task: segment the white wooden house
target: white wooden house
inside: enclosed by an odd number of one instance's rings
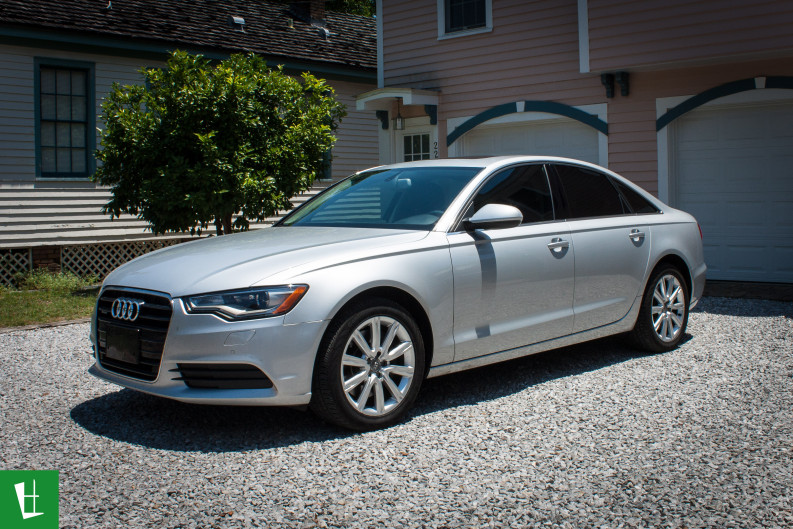
[[[342,122],[333,151],[332,177],[340,177],[377,163],[378,151],[375,116],[370,112],[356,110],[355,97],[376,87],[376,29],[372,18],[325,11],[321,0],[288,4],[241,0],[62,0],[4,0],[0,5],[0,283],[9,283],[14,273],[41,265],[101,275],[130,258],[154,248],[180,240],[185,236],[155,237],[143,221],[129,216],[113,220],[99,211],[111,194],[90,181],[94,160],[102,98],[114,82],[124,84],[141,83],[140,67],[161,67],[169,51],[181,49],[220,59],[236,52],[261,54],[271,65],[283,65],[287,72],[298,74],[304,70],[327,80],[348,108],[348,115]]]

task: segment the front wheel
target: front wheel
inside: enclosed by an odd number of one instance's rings
[[[631,335],[635,342],[644,349],[653,352],[664,352],[674,349],[683,338],[687,324],[689,304],[689,293],[684,279],[678,269],[671,267],[667,267],[659,270],[652,275],[643,296],[639,316]]]
[[[333,321],[319,352],[315,368],[311,409],[326,421],[351,429],[364,430],[390,425],[399,420],[410,407],[417,395],[423,380],[425,355],[422,337],[414,320],[401,306],[386,299],[373,299],[356,304]]]

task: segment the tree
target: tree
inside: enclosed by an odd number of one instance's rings
[[[369,17],[374,17],[376,13],[376,5],[375,0],[325,0],[325,7],[328,11],[332,11],[358,15]],[[283,4],[293,4],[295,0],[275,0]],[[303,0],[304,4],[309,0]]]
[[[326,3],[326,9],[332,11],[336,11],[359,15],[370,17],[374,16],[376,11],[374,0],[328,0]]]
[[[214,66],[204,57],[177,51],[172,54],[165,69],[142,69],[147,85],[120,86],[116,83],[101,106],[105,125],[97,158],[101,163],[94,176],[94,181],[111,187],[113,197],[102,209],[113,217],[128,213],[147,221],[154,233],[177,232],[199,233],[213,223],[218,235],[248,229],[250,221],[259,221],[291,206],[289,198],[309,188],[315,177],[324,170],[326,154],[336,140],[332,134],[345,114],[344,105],[335,100],[333,90],[322,81],[305,72],[300,80],[284,74],[281,68],[273,70],[267,68],[264,60],[254,55],[234,55]]]

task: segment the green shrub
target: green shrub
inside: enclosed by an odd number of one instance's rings
[[[113,217],[130,214],[148,222],[153,233],[178,232],[199,233],[213,224],[218,235],[249,229],[250,222],[260,221],[284,209],[291,209],[290,197],[310,187],[314,179],[327,169],[328,155],[335,141],[334,132],[346,112],[344,105],[336,100],[333,89],[322,80],[307,73],[298,78],[286,74],[281,68],[269,69],[261,57],[253,55],[234,55],[216,64],[204,57],[177,51],[172,54],[164,69],[143,69],[146,85],[114,86],[102,103],[101,149],[95,153],[100,164],[92,179],[110,189],[114,197],[102,209]]]
[[[81,277],[71,272],[60,272],[54,273],[44,269],[38,269],[31,272],[17,275],[16,282],[20,290],[39,290],[63,292],[75,292],[98,283],[98,278],[94,276]]]

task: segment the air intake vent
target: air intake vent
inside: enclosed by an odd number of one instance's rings
[[[148,381],[156,380],[158,374],[165,341],[172,314],[171,299],[166,295],[159,293],[110,287],[103,291],[98,301],[97,339],[100,365],[106,369],[123,375]],[[113,317],[113,305],[116,300],[126,300],[137,306],[123,314],[118,310],[117,317]]]
[[[274,387],[272,381],[260,370],[255,366],[247,364],[214,364],[192,363],[179,363],[178,370],[181,375],[173,380],[183,380],[188,387],[204,389],[265,389]]]

